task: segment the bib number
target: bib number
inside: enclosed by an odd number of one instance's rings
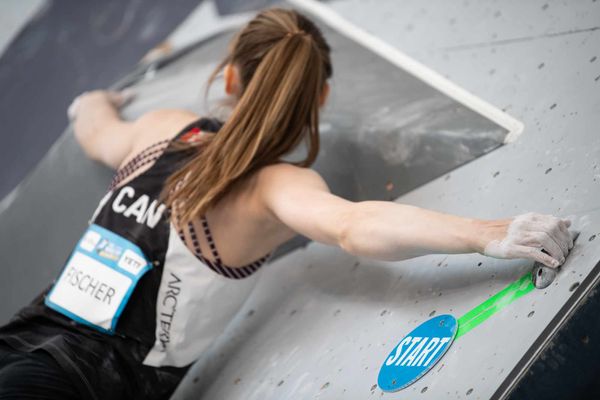
[[[152,264],[148,261],[139,247],[125,238],[93,223],[80,240],[59,277],[44,301],[46,305],[78,322],[92,327],[103,332],[113,334],[118,320],[130,296],[141,277],[151,268]]]

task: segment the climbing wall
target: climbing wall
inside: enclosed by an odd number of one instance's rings
[[[600,3],[592,1],[563,3],[549,1],[479,2],[338,0],[323,4],[297,0],[292,2],[316,20],[334,46],[335,74],[332,97],[323,117],[323,151],[316,166],[336,193],[355,200],[379,198],[476,218],[499,218],[532,211],[572,217],[581,236],[553,285],[541,291],[519,282],[533,265],[523,260],[503,261],[476,255],[435,255],[394,263],[355,258],[338,249],[314,243],[291,246],[264,268],[258,286],[224,333],[192,368],[173,399],[278,399],[453,398],[479,399],[505,398],[517,384],[594,287],[598,276],[600,217],[597,201],[600,195],[600,145],[596,130],[600,123],[600,54]],[[5,319],[55,277],[109,182],[110,172],[85,159],[68,129],[33,173],[11,196],[0,203],[0,239],[4,273],[2,314]],[[157,107],[182,107],[206,114],[219,98],[219,82],[205,103],[202,84],[223,54],[230,33],[203,38],[204,24],[196,24],[194,33],[204,40],[148,69],[139,68],[119,83],[135,85],[139,98],[123,112],[128,119]],[[467,326],[434,368],[418,382],[396,393],[383,393],[376,384],[380,367],[402,337],[429,318],[448,313]],[[22,229],[25,222],[41,229]]]
[[[435,314],[450,314],[460,318],[509,286],[531,270],[531,262],[494,260],[477,255],[429,256],[397,263],[384,263],[348,256],[340,250],[314,243],[270,264],[253,296],[212,351],[198,362],[174,398],[239,399],[277,398],[364,399],[372,396],[403,399],[473,398],[482,399],[505,397],[595,284],[600,250],[594,236],[600,232],[600,215],[598,211],[600,142],[596,132],[600,116],[600,65],[598,61],[600,6],[597,2],[505,2],[501,5],[490,2],[434,2],[356,1],[327,2],[330,10],[412,57],[523,122],[525,130],[516,140],[399,197],[396,201],[465,216],[494,219],[531,211],[572,217],[581,236],[554,283],[545,290],[524,290],[522,296],[498,302],[489,317],[458,338],[431,372],[411,386],[396,393],[383,393],[376,384],[380,366],[402,337]]]

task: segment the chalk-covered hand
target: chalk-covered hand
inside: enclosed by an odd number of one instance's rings
[[[571,220],[558,218],[553,216],[533,213],[528,213],[518,216],[513,219],[498,221],[489,221],[486,232],[487,241],[483,253],[488,256],[505,259],[524,258],[540,262],[549,267],[556,268],[562,264],[573,245],[573,238],[568,229],[571,224]]]
[[[84,92],[75,98],[67,109],[67,114],[70,120],[74,120],[81,112],[82,108],[88,108],[92,107],[99,102],[106,104],[109,104],[116,109],[119,109],[128,103],[135,97],[135,93],[131,89],[126,89],[122,91],[111,91],[97,90],[88,92]]]

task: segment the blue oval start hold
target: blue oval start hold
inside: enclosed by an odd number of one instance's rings
[[[451,315],[446,314],[437,316],[423,323],[403,338],[385,360],[380,370],[378,378],[378,385],[384,392],[394,392],[409,386],[427,373],[445,353],[453,341],[457,331],[457,320]]]

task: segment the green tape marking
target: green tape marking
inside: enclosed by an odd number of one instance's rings
[[[468,312],[458,319],[458,331],[455,339],[457,339],[471,330],[514,301],[532,291],[535,287],[531,278],[531,273],[528,272],[519,279]]]

